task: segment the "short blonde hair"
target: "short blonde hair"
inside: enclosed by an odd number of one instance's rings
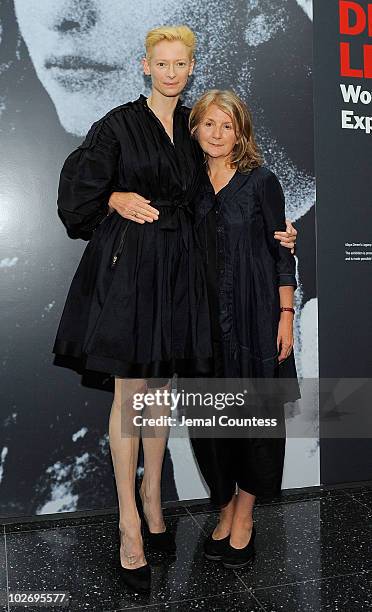
[[[192,30],[188,26],[182,25],[178,25],[176,26],[164,26],[153,29],[148,32],[145,40],[146,56],[149,60],[151,53],[156,44],[164,40],[171,41],[179,41],[185,44],[189,51],[190,60],[194,56],[196,45],[196,36]]]
[[[230,162],[231,168],[236,168],[243,173],[247,173],[254,168],[261,166],[263,163],[263,159],[254,138],[252,116],[247,106],[233,91],[227,90],[220,90],[214,89],[206,92],[201,97],[194,105],[189,118],[189,124],[191,135],[195,136],[199,125],[206,114],[209,107],[214,104],[230,116],[233,123],[234,130],[237,138],[237,142],[232,152]]]

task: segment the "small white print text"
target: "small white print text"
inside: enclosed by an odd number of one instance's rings
[[[8,599],[10,605],[15,604],[31,606],[37,605],[40,606],[47,605],[49,607],[68,603],[69,595],[67,592],[9,592]]]
[[[368,262],[372,261],[372,243],[362,242],[358,243],[354,242],[345,242],[345,261],[349,261]]]
[[[158,417],[147,418],[137,414],[133,419],[133,425],[140,427],[146,426],[151,427],[174,427],[178,426],[195,427],[213,427],[217,426],[226,427],[277,427],[277,419],[273,418],[259,418],[255,417],[243,418],[235,418],[224,415],[219,415],[218,420],[216,415],[206,418],[188,418],[182,415],[180,419],[173,417],[162,415]]]

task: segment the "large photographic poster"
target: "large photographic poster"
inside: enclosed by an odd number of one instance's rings
[[[317,194],[317,217],[320,369],[321,387],[329,386],[321,404],[321,474],[323,483],[338,483],[371,479],[372,475],[371,379],[372,365],[371,339],[372,335],[372,300],[371,285],[372,263],[372,217],[371,213],[372,187],[371,159],[372,143],[372,4],[366,1],[318,0],[314,3],[315,77],[315,115]],[[329,390],[334,397],[332,418],[329,412]]]
[[[269,166],[277,173],[285,189],[288,216],[299,230],[296,350],[298,373],[305,379],[318,375],[315,252],[312,69],[312,9],[309,0],[208,0],[155,0],[139,0],[128,8],[122,1],[76,0],[37,2],[33,0],[0,0],[0,155],[1,241],[0,245],[1,303],[0,512],[5,515],[27,515],[115,506],[116,499],[107,433],[112,394],[82,384],[76,372],[53,365],[52,345],[68,289],[86,242],[69,239],[57,215],[56,196],[59,173],[65,157],[80,143],[92,123],[115,106],[149,92],[149,83],[143,76],[140,63],[145,35],[150,28],[168,23],[185,23],[195,30],[198,38],[197,66],[184,100],[189,106],[207,87],[232,88],[248,102],[254,117],[257,138]],[[163,484],[163,499],[173,500],[206,497],[187,439],[170,440],[165,462]],[[318,436],[288,440],[283,488],[319,484]],[[306,416],[316,433],[318,416],[316,403]],[[288,421],[303,418],[301,403],[288,412]]]

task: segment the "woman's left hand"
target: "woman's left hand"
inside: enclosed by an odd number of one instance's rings
[[[281,246],[292,249],[291,250],[292,255],[295,250],[295,245],[297,237],[297,231],[292,224],[290,220],[286,219],[286,232],[278,231],[274,232],[274,238],[280,241]]]
[[[277,348],[279,355],[279,363],[285,360],[291,353],[293,349],[294,340],[293,335],[293,317],[292,313],[288,312],[283,312],[281,315],[278,328],[277,344]]]

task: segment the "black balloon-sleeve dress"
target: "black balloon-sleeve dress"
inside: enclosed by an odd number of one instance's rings
[[[216,194],[206,172],[199,186],[196,207],[196,225],[205,258],[214,352],[214,376],[229,379],[269,379],[274,382],[273,394],[270,398],[270,414],[279,420],[275,438],[246,436],[243,430],[238,437],[230,437],[227,428],[226,437],[204,438],[192,437],[191,442],[201,471],[210,489],[212,501],[222,507],[231,500],[237,486],[244,491],[263,498],[270,498],[280,493],[285,453],[285,435],[284,402],[298,400],[300,394],[293,352],[280,366],[278,360],[277,337],[280,314],[279,286],[297,286],[295,271],[295,260],[289,249],[283,247],[274,238],[274,230],[285,230],[285,203],[282,188],[275,174],[262,166],[245,175],[237,171],[226,186]]]
[[[192,203],[202,159],[199,147],[189,136],[188,123],[189,110],[178,103],[174,113],[173,143],[158,119],[148,106],[145,97],[141,95],[139,99],[116,108],[92,126],[83,143],[66,160],[61,173],[58,197],[58,212],[71,237],[89,240],[71,284],[52,351],[59,356],[71,357],[71,366],[80,371],[89,370],[123,377],[146,378],[171,377],[175,372],[183,376],[201,376],[210,373],[212,354],[208,302],[203,266],[199,251],[195,246],[194,223]],[[136,192],[150,200],[152,206],[159,209],[159,220],[152,223],[139,224],[124,218],[116,212],[109,214],[108,201],[113,191]]]

